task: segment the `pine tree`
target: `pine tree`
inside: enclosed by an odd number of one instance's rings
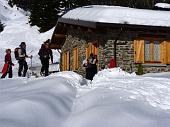
[[[25,10],[29,10],[30,8],[30,3],[31,5],[30,0],[9,0],[8,3],[12,8],[15,4],[18,8],[19,7]]]
[[[0,20],[0,32],[2,32],[4,28],[4,26],[1,22]]]
[[[165,2],[170,3],[170,0],[49,0],[51,1],[45,0],[9,0],[9,2],[11,6],[15,5],[31,12],[30,20],[30,24],[32,25],[36,25],[40,28],[40,32],[48,30],[53,27],[54,27],[58,19],[61,15],[61,12],[66,12],[66,11],[77,7],[94,4],[97,5],[113,5],[130,7],[137,8],[142,8],[153,9],[155,3],[161,2]]]
[[[30,21],[31,25],[38,25],[36,26],[40,27],[40,32],[46,31],[55,26],[56,23],[62,12],[66,10],[81,6],[88,5],[89,2],[86,0],[80,0],[82,1],[76,0],[51,0],[50,2],[46,0],[31,0],[31,4],[30,13],[31,11]]]
[[[58,14],[60,13],[61,10],[60,7],[60,1],[55,0],[51,0],[49,3],[47,0],[33,0],[33,2],[31,2],[31,6],[30,11],[31,12],[30,21],[31,25],[38,25],[36,26],[40,27],[40,31],[42,32],[43,31],[49,30],[51,28],[55,26],[58,16],[59,18]]]

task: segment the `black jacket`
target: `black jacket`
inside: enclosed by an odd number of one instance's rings
[[[39,49],[38,55],[39,55],[41,60],[50,59],[50,57],[52,62],[53,60],[53,54],[51,49],[47,48],[46,49],[44,45],[42,45],[40,51]]]

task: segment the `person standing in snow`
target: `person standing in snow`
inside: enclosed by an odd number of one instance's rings
[[[93,80],[94,72],[94,66],[93,65],[94,57],[93,53],[91,53],[89,58],[87,59],[86,68],[86,79]]]
[[[12,78],[13,74],[12,73],[12,66],[14,66],[13,62],[12,64],[11,53],[11,49],[6,49],[5,62],[5,63],[2,73],[3,73],[1,77],[1,78],[5,78],[8,73],[8,77],[11,78]]]
[[[18,64],[19,62],[18,76],[20,77],[22,77],[20,76],[25,77],[28,69],[28,64],[27,66],[26,58],[32,58],[32,56],[28,56],[26,52],[26,43],[25,42],[21,42],[21,43],[18,50]]]
[[[92,74],[93,72],[92,77],[96,76],[94,75],[97,74],[97,64],[98,62],[97,55],[94,55],[94,58],[92,64],[93,71]]]
[[[85,67],[86,74],[85,78],[91,80],[91,75],[90,77],[91,73],[90,71],[91,67],[90,69],[90,64],[88,59],[85,59],[83,62],[83,67]]]
[[[42,63],[41,72],[39,73],[43,74],[45,70],[45,76],[48,76],[49,74],[49,59],[51,59],[51,63],[53,63],[53,55],[52,51],[49,47],[49,41],[48,39],[45,43],[44,41],[44,44],[42,44],[40,49],[38,53],[39,57],[40,55],[41,65]]]
[[[109,63],[109,67],[110,69],[115,67],[115,62],[114,58],[111,58]]]

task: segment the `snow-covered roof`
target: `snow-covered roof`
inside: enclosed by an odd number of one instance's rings
[[[125,7],[115,6],[94,5],[93,5],[89,6],[80,7],[72,10],[71,10],[64,15],[62,17],[59,21],[60,22],[70,23],[72,24],[83,25],[79,22],[81,21],[95,23],[103,23],[122,24],[141,25],[151,26],[155,26],[170,27],[170,12],[166,11],[151,10],[141,9],[137,9]]]
[[[170,4],[166,3],[159,3],[155,4],[156,7],[163,8],[169,8],[170,10]]]

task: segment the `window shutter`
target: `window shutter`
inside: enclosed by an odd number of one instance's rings
[[[86,58],[90,57],[89,56],[89,51],[90,53],[89,48],[89,44],[87,48],[86,46]]]
[[[76,68],[76,49],[74,47],[73,52],[73,70],[77,69]]]
[[[134,43],[134,59],[135,63],[144,63],[144,40],[135,40]]]
[[[92,53],[95,55],[97,55],[98,51],[98,44],[96,43],[95,42],[92,46]]]
[[[167,49],[166,51],[167,46],[167,42],[165,41],[163,42],[161,42],[160,45],[160,55],[161,63],[163,64],[167,64]]]
[[[86,58],[88,59],[90,55],[92,52],[92,45],[93,44],[89,43],[86,48]]]
[[[69,58],[70,54],[69,56],[69,51],[67,51],[66,56],[66,62],[67,60],[66,65],[66,70],[69,70]]]
[[[86,58],[90,58],[89,57],[92,52],[95,56],[96,55],[98,54],[98,44],[96,43],[89,43],[87,48],[86,46]]]
[[[69,66],[70,60],[69,62],[70,57],[69,59],[70,55],[69,57],[69,51],[67,51],[63,53],[62,58],[62,70],[65,71],[69,70]]]
[[[65,64],[64,57],[65,53],[62,53],[62,70],[65,71]]]
[[[74,48],[73,51],[73,70],[76,70],[78,67],[78,48]]]
[[[167,64],[170,64],[170,41],[167,41],[166,44],[166,58]]]

